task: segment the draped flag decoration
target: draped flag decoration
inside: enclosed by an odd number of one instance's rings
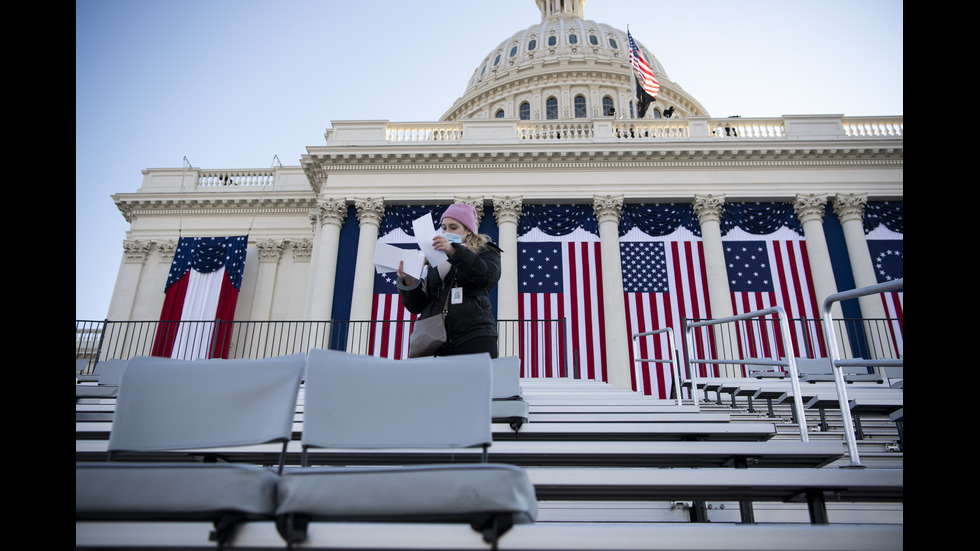
[[[700,239],[700,228],[690,204],[625,204],[620,225],[620,249],[628,336],[668,328],[672,330],[679,368],[683,370],[685,363],[683,323],[684,318],[710,318],[703,251]],[[670,342],[665,332],[637,339],[630,351],[630,361],[636,358],[667,360],[661,363],[646,362],[634,364],[633,389],[660,398],[670,398],[673,392]],[[694,345],[698,357],[706,357],[713,344],[696,333]],[[699,366],[701,376],[709,375],[705,366]]]
[[[628,30],[628,35],[630,62],[643,92],[650,96],[650,98],[655,98],[659,92],[659,83],[656,78],[650,65],[640,51],[632,36]],[[638,104],[644,104],[644,99],[638,90]]]
[[[409,337],[413,321],[418,317],[406,310],[397,289],[395,281],[397,274],[393,272],[375,274],[375,280],[372,307],[372,319],[375,323],[370,323],[370,331],[368,335],[368,354],[375,356],[396,359],[408,358]],[[409,249],[418,249],[412,227],[413,221],[426,214],[431,212],[434,224],[438,224],[439,219],[448,205],[431,206],[403,205],[388,205],[379,230],[378,242]]]
[[[372,319],[375,323],[370,324],[368,355],[395,359],[408,358],[408,346],[412,323],[418,316],[409,312],[404,306],[396,285],[397,274],[393,272],[375,273],[374,291],[372,307]],[[388,243],[403,248],[419,249],[416,245],[408,243]]]
[[[784,310],[790,325],[790,352],[784,349],[781,331],[774,315],[769,316],[766,321],[755,321],[739,324],[737,336],[740,358],[786,356],[791,353],[796,357],[825,357],[827,353],[820,322],[820,307],[813,289],[806,244],[802,236],[802,228],[790,203],[726,203],[723,224],[723,240],[733,311],[735,315],[777,306]]]
[[[152,355],[185,359],[226,358],[231,334],[224,324],[216,324],[215,321],[232,321],[243,276],[246,256],[247,236],[179,238],[165,290],[165,297]]]
[[[583,379],[606,380],[600,250],[596,220],[591,205],[524,205],[518,232],[518,315],[522,322],[520,334],[520,352],[524,377],[543,377],[576,376]]]

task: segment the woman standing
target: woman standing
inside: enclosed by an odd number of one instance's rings
[[[447,342],[433,354],[443,356],[487,352],[494,358],[498,357],[497,325],[492,313],[489,294],[500,278],[500,249],[485,236],[478,234],[476,212],[473,206],[456,202],[446,210],[440,220],[443,233],[433,238],[432,247],[445,253],[449,258],[438,266],[431,268],[418,279],[406,274],[400,265],[398,271],[398,289],[406,308],[421,319],[440,314],[448,301],[448,314],[446,320]]]

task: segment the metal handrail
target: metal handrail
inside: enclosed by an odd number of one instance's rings
[[[795,360],[792,354],[788,354],[786,360],[772,360],[760,358],[747,360],[728,359],[699,360],[688,357],[686,363],[703,364],[717,364],[721,363],[730,364],[788,366],[790,374],[794,408],[800,433],[801,441],[808,442],[806,418],[804,413],[798,372]],[[788,321],[783,308],[777,306],[738,315],[696,322],[689,322],[685,321],[684,326],[687,348],[692,354],[695,349],[693,345],[692,333],[694,328],[699,327],[725,324],[775,314],[781,328],[781,337],[785,350],[792,350],[791,344],[788,339],[790,333]],[[691,382],[691,391],[695,405],[699,406],[696,369],[688,369]]]
[[[862,468],[856,442],[855,430],[852,419],[842,367],[846,366],[883,367],[902,367],[903,359],[877,359],[873,360],[841,359],[836,335],[832,328],[833,317],[832,312],[832,307],[835,303],[850,299],[887,292],[903,291],[903,278],[894,281],[837,293],[828,296],[823,302],[822,311],[825,338],[828,345],[831,362],[850,460],[850,467],[855,468]]]
[[[639,333],[633,335],[632,341],[634,364],[645,363],[664,363],[668,361],[671,365],[678,406],[682,406],[682,399],[680,385],[679,369],[677,359],[677,351],[672,328],[664,328],[662,329]],[[648,336],[662,333],[667,333],[668,345],[670,353],[670,358],[666,360],[658,358],[640,358],[637,346],[637,342],[640,337]],[[635,364],[634,369],[638,369]]]

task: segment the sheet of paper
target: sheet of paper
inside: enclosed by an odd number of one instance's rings
[[[436,234],[430,212],[413,221],[413,228],[416,240],[425,256],[431,266],[437,266],[449,258],[444,252],[435,250],[432,246],[432,241]]]
[[[375,248],[374,259],[377,273],[392,272],[396,271],[400,262],[404,262],[404,268],[405,273],[417,278],[421,275],[424,264],[425,257],[419,250],[411,249],[405,249],[384,243],[377,243]]]

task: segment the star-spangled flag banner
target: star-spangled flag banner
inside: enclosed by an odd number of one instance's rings
[[[643,90],[652,97],[656,97],[659,92],[659,83],[656,78],[651,67],[639,49],[628,30],[628,39],[630,51],[630,62],[634,70],[642,85]]]
[[[790,352],[796,357],[827,357],[827,351],[819,323],[801,323],[792,320],[820,320],[820,308],[814,291],[805,242],[801,238],[785,239],[775,236],[770,238],[744,241],[723,240],[723,244],[734,315],[779,306],[784,310],[790,326]],[[788,356],[775,315],[770,315],[765,321],[757,320],[738,324],[737,339],[739,358],[773,358],[774,353],[780,358]],[[747,368],[743,366],[743,374],[747,373]]]
[[[185,359],[226,358],[230,341],[230,330],[226,324],[220,324],[218,334],[214,334],[215,320],[228,321],[233,320],[244,271],[247,243],[247,236],[179,238],[165,290],[165,297],[153,349],[152,355]]]
[[[620,242],[620,249],[627,327],[630,336],[671,327],[678,356],[678,367],[683,371],[685,363],[683,318],[702,319],[711,317],[708,300],[703,251],[701,241],[673,240],[668,236],[661,240]],[[638,338],[630,350],[630,359],[633,364],[633,389],[658,398],[669,399],[674,391],[669,338],[663,333]],[[693,345],[699,358],[710,357],[713,346],[710,335],[705,339],[701,333],[695,332]],[[704,364],[697,364],[699,376],[715,376],[713,368]],[[634,353],[643,359],[657,359],[665,361],[635,363]],[[681,380],[687,377],[681,372]]]
[[[580,379],[607,380],[605,360],[600,250],[598,241],[557,241],[519,241],[518,248],[519,319],[528,321],[522,325],[520,333],[522,365],[522,378],[573,376],[578,371]],[[563,330],[556,320],[566,320]],[[567,373],[560,372],[564,366],[568,369]]]
[[[374,292],[372,302],[372,321],[369,333],[366,337],[368,341],[368,355],[396,359],[408,358],[409,338],[413,324],[417,316],[406,309],[398,292],[396,284],[397,273],[393,272],[375,273]],[[408,249],[420,249],[416,243],[387,242],[391,245]]]
[[[904,258],[903,240],[887,239],[868,239],[869,251],[878,283],[885,283],[904,278],[903,262]],[[886,314],[891,335],[892,344],[900,357],[904,356],[903,319],[903,292],[881,293],[881,297]]]

